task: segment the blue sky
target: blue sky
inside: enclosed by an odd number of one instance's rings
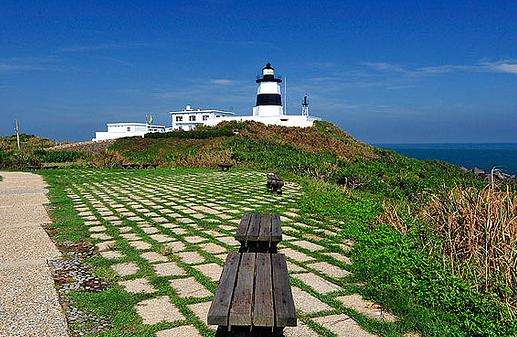
[[[159,122],[170,124],[167,112],[191,104],[196,107],[213,107],[230,109],[240,114],[250,114],[255,98],[255,76],[266,62],[271,62],[288,81],[288,113],[298,113],[303,93],[309,92],[312,113],[337,124],[358,138],[370,142],[517,142],[517,3],[510,1],[425,1],[420,2],[374,1],[117,1],[3,1],[0,5],[0,134],[12,133],[14,118],[20,119],[23,131],[59,139],[77,140],[92,138],[94,130],[103,130],[105,122],[128,121],[144,121],[146,113],[154,113]]]

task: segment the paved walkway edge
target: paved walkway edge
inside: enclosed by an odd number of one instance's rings
[[[32,173],[16,172],[0,172],[3,178],[0,183],[0,337],[63,337],[68,336],[66,320],[61,307],[47,260],[60,257],[60,253],[44,229],[44,225],[51,222],[44,205],[48,203],[46,185],[41,176]]]

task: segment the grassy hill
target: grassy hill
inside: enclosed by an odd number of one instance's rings
[[[190,132],[179,131],[162,134],[152,134],[145,138],[126,138],[117,140],[107,148],[107,152],[99,155],[100,159],[107,155],[113,157],[112,165],[116,166],[119,161],[138,163],[157,163],[161,166],[214,167],[223,162],[228,162],[239,166],[275,172],[290,176],[303,176],[316,178],[350,188],[377,193],[396,198],[411,198],[426,190],[435,188],[443,184],[448,186],[463,185],[483,185],[473,175],[466,173],[456,166],[436,161],[423,161],[406,157],[391,151],[381,150],[356,140],[329,122],[316,122],[314,127],[306,129],[279,127],[267,127],[260,123],[248,122],[246,123],[226,123],[214,128],[202,128]]]

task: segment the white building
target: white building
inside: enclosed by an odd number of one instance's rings
[[[187,105],[184,110],[178,111],[173,111],[169,112],[171,119],[171,130],[182,130],[186,131],[191,130],[200,125],[208,125],[207,123],[209,119],[220,119],[223,117],[230,116],[234,113],[225,111],[213,109],[194,109],[189,105]]]
[[[146,133],[161,132],[165,132],[165,127],[161,125],[153,125],[145,123],[107,123],[107,131],[95,133],[95,138],[91,139],[94,141],[100,141],[120,138],[127,137],[136,137],[134,136],[143,137]]]

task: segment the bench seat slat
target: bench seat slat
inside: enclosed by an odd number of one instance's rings
[[[228,316],[235,284],[240,261],[240,253],[232,252],[228,254],[220,279],[218,288],[208,314],[207,321],[209,325],[219,325],[228,326]]]
[[[272,282],[271,263],[271,255],[267,253],[256,253],[255,283],[253,317],[253,326],[270,327],[274,326],[275,321],[274,317],[273,296]]]
[[[282,233],[280,216],[275,214],[274,214],[271,219],[272,223],[271,228],[271,242],[275,242],[277,243],[281,241],[282,241]]]
[[[283,254],[271,254],[272,264],[273,284],[274,292],[275,314],[275,324],[277,327],[294,326],[297,324],[296,313],[290,285],[289,284],[289,279],[285,257]]]
[[[237,283],[236,283],[233,297],[230,308],[229,319],[229,326],[245,326],[252,325],[252,303],[253,299],[254,283],[255,253],[241,253],[241,261],[237,275]]]

